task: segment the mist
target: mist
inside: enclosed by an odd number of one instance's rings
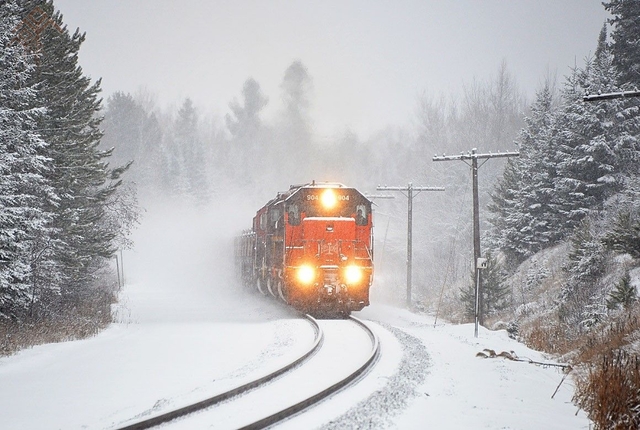
[[[236,278],[233,257],[233,241],[236,234],[251,225],[251,209],[230,193],[206,205],[196,205],[181,197],[157,198],[145,201],[142,221],[132,238],[135,244],[133,248],[123,253],[123,259],[126,288],[117,307],[116,320],[125,323],[187,323],[234,322],[249,323],[290,316],[290,311],[273,301],[263,299],[257,292],[247,288]],[[135,321],[129,318],[135,314]]]
[[[153,283],[175,289],[176,303],[194,303],[211,300],[210,307],[226,307],[225,301],[235,299],[231,291],[243,291],[234,275],[233,238],[252,226],[252,219],[258,209],[293,184],[309,183],[314,180],[340,182],[369,194],[377,194],[376,185],[445,186],[446,192],[422,193],[414,198],[413,235],[413,298],[425,307],[436,308],[444,291],[449,301],[456,301],[458,290],[469,282],[471,255],[471,175],[467,165],[443,165],[430,161],[434,153],[455,153],[477,147],[484,151],[510,150],[523,122],[522,116],[527,108],[527,100],[505,62],[498,64],[493,74],[468,86],[461,99],[424,93],[416,99],[412,127],[389,127],[379,130],[367,140],[348,130],[332,138],[318,134],[310,108],[314,100],[313,72],[299,59],[283,70],[281,85],[275,94],[267,93],[255,79],[249,77],[229,102],[229,112],[222,117],[205,113],[188,98],[175,107],[163,108],[154,102],[154,94],[145,91],[132,94],[117,92],[106,101],[103,146],[114,150],[111,162],[119,166],[133,160],[127,179],[136,185],[141,205],[145,211],[133,252],[141,274],[149,273]],[[375,274],[371,300],[396,304],[405,303],[406,286],[407,198],[398,192],[393,200],[374,200]],[[489,194],[504,165],[499,159],[483,166],[480,181],[483,207],[489,200]],[[264,111],[273,98],[285,101],[276,118],[265,118]]]
[[[521,1],[483,0],[376,2],[363,1],[285,2],[236,1],[232,2],[153,0],[122,1],[106,0],[56,0],[56,4],[72,32],[77,27],[88,35],[79,55],[83,70],[95,80],[101,77],[105,98],[118,91],[134,93],[142,86],[154,93],[162,106],[178,105],[188,96],[205,112],[223,117],[228,111],[228,103],[237,95],[248,77],[253,77],[271,98],[263,116],[269,120],[277,118],[284,102],[278,95],[284,70],[297,58],[305,64],[313,76],[314,101],[310,107],[318,135],[330,137],[344,130],[352,130],[363,138],[369,138],[386,126],[410,126],[417,96],[424,91],[461,97],[465,85],[491,75],[502,60],[506,60],[529,98],[549,70],[562,76],[570,72],[570,68],[595,51],[594,40],[608,15],[598,0],[556,0]]]
[[[602,4],[599,0],[457,1],[345,2],[110,0],[9,1],[1,19],[3,121],[4,217],[0,312],[7,421],[21,427],[42,427],[43,421],[112,427],[173,409],[295,355],[313,329],[288,306],[256,290],[284,286],[274,275],[243,286],[234,256],[237,237],[251,229],[255,213],[292,186],[327,181],[351,186],[373,201],[373,281],[368,298],[360,295],[370,269],[359,246],[339,258],[347,266],[324,273],[328,294],[354,296],[343,309],[371,305],[355,313],[377,326],[385,352],[375,360],[368,399],[360,386],[326,426],[375,423],[382,405],[390,423],[422,425],[426,406],[438,405],[442,423],[450,423],[451,412],[475,404],[476,394],[523,362],[545,350],[590,379],[578,378],[554,404],[567,406],[570,398],[593,419],[595,381],[607,381],[598,356],[618,358],[610,369],[625,369],[633,348],[605,336],[637,310],[638,257],[638,101],[607,93],[608,104],[588,103],[584,96],[636,86],[634,51],[621,42],[634,38],[638,30],[625,15],[637,17],[634,0]],[[474,260],[471,166],[466,161],[434,156],[521,151],[518,159],[485,157],[479,164],[480,252],[487,265]],[[479,418],[487,423],[513,419],[513,389],[501,383]],[[572,410],[540,404],[549,383],[522,390],[515,403],[540,406],[540,420],[558,423]],[[395,191],[409,185],[446,190],[413,192],[412,295],[407,297],[407,194]],[[451,368],[478,369],[496,367],[483,378],[440,378]],[[359,237],[365,229],[359,221],[321,234],[351,230]],[[551,376],[518,370],[518,374],[534,381]],[[329,320],[326,325],[342,336],[342,322]],[[78,399],[79,416],[64,413]],[[305,284],[306,263],[296,273]],[[334,243],[327,238],[327,253],[335,255]],[[465,322],[475,320],[475,338]],[[342,362],[330,351],[328,363]]]
[[[542,4],[517,6],[494,3],[439,6],[400,5],[387,13],[391,22],[380,25],[386,8],[373,7],[353,22],[350,5],[341,19],[324,9],[314,11],[334,26],[330,38],[310,17],[314,8],[285,8],[277,18],[263,9],[264,21],[253,15],[261,8],[207,10],[220,27],[187,31],[186,22],[200,22],[196,15],[203,6],[194,1],[178,11],[163,3],[145,15],[123,45],[121,36],[114,37],[134,65],[137,34],[156,34],[155,42],[166,40],[163,48],[140,41],[143,58],[157,66],[152,70],[143,64],[136,84],[124,81],[122,72],[105,79],[106,96],[103,147],[115,148],[111,163],[119,166],[133,160],[128,180],[136,184],[147,222],[174,219],[171,229],[197,225],[210,236],[207,243],[193,245],[215,255],[203,261],[198,254],[194,277],[206,280],[210,270],[225,270],[216,277],[231,275],[231,238],[249,227],[257,209],[291,185],[319,181],[336,181],[372,195],[377,185],[444,186],[445,193],[424,193],[414,199],[413,236],[414,298],[427,307],[436,307],[442,295],[455,302],[459,290],[469,282],[471,267],[471,179],[468,167],[462,163],[432,163],[432,155],[472,150],[489,151],[513,150],[535,89],[576,63],[576,56],[592,53],[605,13],[601,6]],[[372,290],[372,299],[403,304],[406,284],[407,200],[399,192],[393,200],[376,200],[375,227],[376,278]],[[69,12],[69,22],[100,26],[93,14],[99,10],[112,15],[123,11],[120,6],[73,9],[70,0],[60,2],[63,12]],[[482,167],[480,175],[481,208],[485,208],[505,162],[494,159]],[[224,16],[255,25],[231,41],[232,30],[223,21]],[[281,38],[284,29],[291,29],[310,44],[303,50],[300,45]],[[414,16],[439,17],[444,27],[416,22]],[[203,54],[193,42],[195,36],[203,40],[216,36]],[[426,38],[413,49],[407,41],[412,30]],[[157,24],[173,27],[172,40],[157,34]],[[470,54],[459,40],[476,41],[478,50]],[[217,61],[205,80],[198,75],[211,66],[204,58]],[[280,43],[263,46],[264,33]],[[87,64],[91,69],[93,46],[88,42]],[[203,240],[204,233],[177,237]],[[481,218],[483,232],[488,226],[484,209]],[[106,74],[116,65],[101,65]],[[238,58],[251,58],[250,68]],[[560,54],[560,47],[571,50],[570,55]],[[247,44],[245,39],[249,33],[257,35]],[[345,44],[334,46],[340,34]],[[176,19],[167,22],[169,9]],[[173,51],[180,40],[181,52]],[[175,60],[184,67],[177,71]]]

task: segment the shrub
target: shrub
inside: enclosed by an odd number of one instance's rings
[[[616,350],[605,355],[599,365],[590,367],[586,378],[578,378],[574,401],[587,412],[589,417],[595,425],[595,430],[614,429],[640,429],[640,359],[638,355],[627,353],[622,350]]]
[[[11,355],[22,349],[42,344],[60,342],[90,337],[96,335],[112,321],[110,305],[115,302],[115,295],[114,291],[94,290],[92,295],[77,304],[59,309],[54,313],[18,320],[0,320],[0,356]]]
[[[519,331],[520,337],[525,344],[531,348],[537,350],[557,354],[564,354],[570,351],[575,347],[575,343],[566,336],[566,328],[556,319],[550,318],[550,315],[541,315],[540,317],[522,324]]]

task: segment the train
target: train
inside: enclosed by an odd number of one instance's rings
[[[256,212],[251,229],[244,230],[235,240],[235,256],[237,273],[243,284],[265,295],[270,295],[301,311],[308,313],[328,313],[348,315],[353,311],[359,311],[370,304],[369,296],[374,274],[373,225],[372,202],[357,189],[348,187],[340,183],[311,181],[311,183],[290,186],[289,190],[279,193]]]

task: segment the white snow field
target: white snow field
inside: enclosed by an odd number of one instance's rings
[[[126,285],[120,293],[120,303],[114,309],[117,322],[97,336],[85,340],[38,346],[0,359],[0,428],[8,430],[75,429],[114,429],[145,416],[206,398],[276,367],[299,355],[314,340],[311,328],[286,307],[241,288],[233,278],[231,261],[233,229],[213,222],[206,216],[191,216],[181,212],[147,217],[136,235],[136,250],[124,254]],[[589,419],[570,402],[574,390],[568,377],[552,397],[564,374],[558,369],[498,358],[478,358],[475,354],[485,349],[516,352],[517,356],[538,361],[549,361],[542,355],[510,339],[504,331],[492,332],[481,328],[476,340],[473,325],[433,324],[433,317],[375,303],[354,315],[366,321],[381,336],[382,356],[374,370],[354,386],[276,428],[506,429],[589,429]],[[215,422],[198,421],[202,428],[218,428]],[[374,282],[374,289],[385,288]]]

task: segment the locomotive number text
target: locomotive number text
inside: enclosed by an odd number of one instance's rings
[[[339,195],[335,196],[336,200],[341,201],[348,201],[350,200],[350,196],[348,195]],[[306,200],[309,201],[317,201],[321,198],[317,195],[311,195],[311,194],[306,196]]]

